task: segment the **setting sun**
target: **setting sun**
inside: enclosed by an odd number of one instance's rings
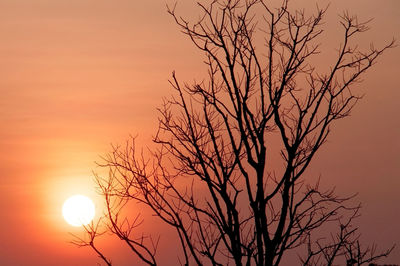
[[[89,224],[94,217],[95,213],[95,207],[93,201],[87,197],[82,195],[75,195],[68,198],[64,203],[62,209],[62,213],[64,218],[67,223],[71,225],[76,227]]]

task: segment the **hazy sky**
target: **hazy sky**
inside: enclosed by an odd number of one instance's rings
[[[100,204],[94,191],[91,171],[96,170],[94,162],[109,150],[109,144],[123,142],[130,134],[139,136],[141,144],[148,144],[157,126],[157,113],[155,109],[161,102],[161,98],[171,92],[167,80],[174,69],[179,77],[189,82],[204,76],[201,55],[181,33],[167,13],[164,0],[141,1],[129,0],[0,0],[0,209],[0,265],[95,265],[100,260],[88,249],[79,249],[69,243],[71,239],[69,232],[80,232],[66,224],[61,215],[62,202],[70,195],[80,193],[93,197]],[[400,47],[389,51],[378,60],[378,64],[368,73],[360,87],[365,96],[348,119],[339,122],[327,144],[322,149],[313,167],[314,173],[321,174],[325,185],[335,185],[339,194],[359,193],[356,199],[363,203],[362,216],[359,220],[363,240],[376,243],[383,249],[396,242],[398,247],[387,262],[400,263],[400,192],[400,135],[399,102]],[[372,29],[360,40],[366,47],[371,39],[379,46],[393,37],[400,39],[400,0],[333,0],[328,11],[324,47],[330,51],[339,43],[337,14],[346,9],[364,19],[374,18],[371,24]],[[192,16],[198,13],[189,0],[181,0],[176,10],[183,15]],[[117,240],[109,243],[101,243],[110,252],[124,254],[124,250],[119,250]],[[315,7],[315,1],[293,1],[293,5],[307,9]],[[114,260],[117,265],[132,258],[122,255]],[[167,259],[170,253],[165,249],[160,254]],[[317,1],[323,6],[329,2]]]

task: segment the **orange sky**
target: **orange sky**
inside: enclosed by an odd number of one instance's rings
[[[124,141],[130,134],[139,136],[142,145],[148,143],[157,126],[155,109],[161,102],[161,97],[171,93],[167,80],[174,69],[179,77],[190,82],[203,76],[202,58],[181,33],[167,13],[164,0],[143,1],[125,0],[111,1],[95,0],[0,0],[0,209],[0,265],[95,265],[100,260],[88,249],[79,249],[67,242],[72,240],[68,232],[79,232],[62,221],[61,205],[69,195],[80,193],[96,198],[91,171],[95,169],[94,161],[109,150],[109,144]],[[314,172],[321,175],[326,185],[336,185],[339,194],[359,192],[357,199],[364,204],[360,221],[363,239],[374,241],[385,248],[396,242],[398,247],[387,262],[400,263],[400,230],[398,226],[400,217],[400,178],[400,130],[399,107],[400,91],[398,79],[400,71],[400,47],[387,52],[364,78],[363,91],[367,94],[355,109],[351,117],[339,122],[327,144],[322,149],[313,167]],[[333,52],[332,43],[338,43],[336,14],[346,9],[362,18],[375,18],[371,24],[372,28],[361,41],[373,40],[378,46],[393,37],[400,39],[400,0],[333,0],[328,12],[324,47]],[[197,12],[189,2],[182,0],[177,10],[183,14],[193,15]],[[314,8],[314,1],[293,1],[293,5]],[[113,241],[107,247],[110,252],[122,254]],[[130,257],[123,255],[113,261],[122,266]],[[162,250],[161,256],[168,258],[168,250]],[[321,6],[329,2],[320,0]]]

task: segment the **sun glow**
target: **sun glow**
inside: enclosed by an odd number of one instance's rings
[[[95,207],[93,201],[89,198],[85,196],[81,195],[75,195],[68,198],[64,203],[62,209],[62,213],[64,218],[67,223],[71,225],[76,227],[89,224],[93,219],[95,215]]]

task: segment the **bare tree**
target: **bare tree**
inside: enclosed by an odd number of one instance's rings
[[[385,50],[394,46],[394,40],[381,48],[370,47],[368,51],[360,51],[353,41],[356,36],[368,30],[367,22],[362,22],[345,12],[340,18],[343,37],[335,59],[326,73],[322,72],[312,62],[320,51],[319,38],[323,31],[321,27],[326,10],[317,7],[313,15],[306,15],[304,11],[291,11],[286,0],[277,8],[272,8],[263,0],[215,0],[208,4],[198,4],[202,12],[200,19],[192,23],[176,15],[174,7],[168,9],[178,26],[205,55],[209,78],[192,85],[182,84],[173,72],[170,83],[175,91],[174,97],[165,100],[159,111],[159,127],[154,139],[159,148],[148,157],[135,152],[134,138],[123,147],[115,147],[100,165],[109,169],[109,175],[105,177],[96,176],[96,180],[107,206],[106,218],[108,231],[122,239],[140,259],[150,265],[156,265],[157,242],[149,235],[135,235],[135,229],[142,221],[123,216],[123,208],[130,202],[139,202],[150,208],[154,214],[176,231],[181,247],[181,265],[216,265],[279,265],[287,251],[294,249],[300,254],[300,262],[304,265],[332,265],[338,262],[359,265],[372,262],[390,253],[391,249],[376,254],[374,246],[362,248],[359,243],[357,229],[351,223],[358,216],[359,206],[352,206],[349,201],[354,197],[338,197],[333,190],[323,190],[318,183],[312,184],[306,179],[306,171],[317,152],[327,139],[333,124],[338,120],[347,117],[360,97],[354,86]],[[328,228],[332,233],[328,236],[322,237],[320,228]],[[270,159],[274,152],[280,154],[281,161],[277,162]],[[92,226],[88,232],[95,237]],[[333,224],[339,232],[334,234]]]

